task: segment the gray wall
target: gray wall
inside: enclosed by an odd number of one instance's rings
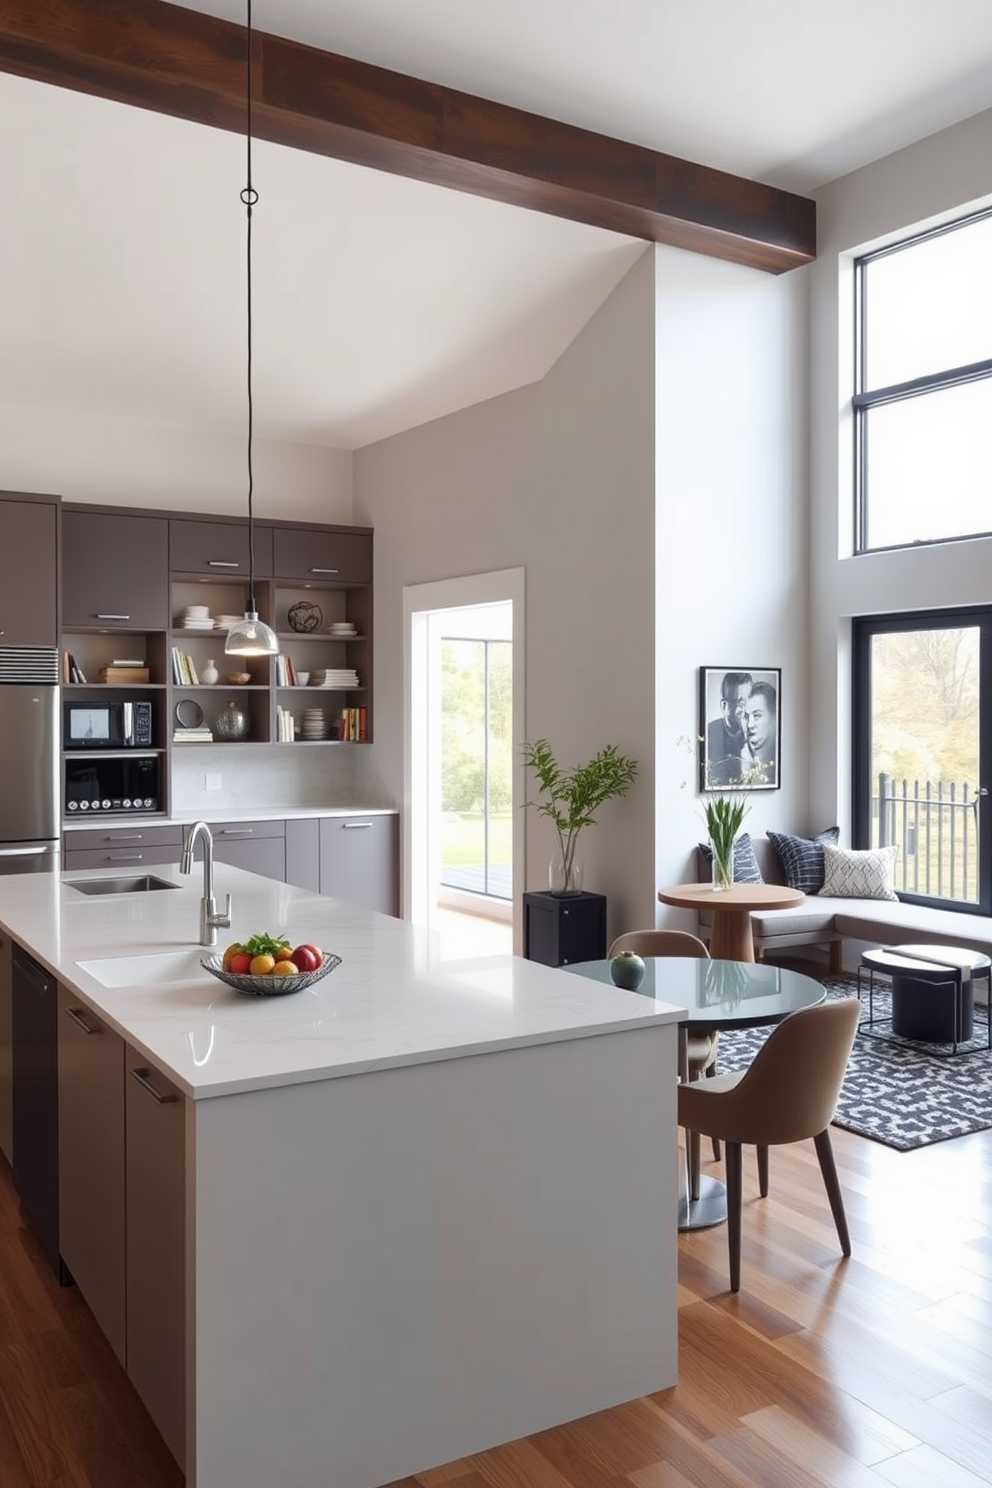
[[[577,765],[610,741],[640,761],[640,777],[627,799],[607,803],[580,842],[587,888],[609,893],[611,934],[621,925],[653,923],[655,884],[653,854],[654,782],[654,258],[648,248],[543,381],[366,448],[354,457],[355,519],[376,528],[376,763],[388,798],[403,799],[403,682],[402,589],[407,585],[514,567],[526,568],[526,718],[514,728],[518,741],[547,736],[563,762]],[[545,889],[553,836],[548,823],[530,811],[520,887]]]

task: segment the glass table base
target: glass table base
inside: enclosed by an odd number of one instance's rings
[[[700,1197],[696,1200],[690,1200],[684,1187],[679,1203],[678,1230],[687,1231],[712,1227],[727,1221],[726,1189],[723,1182],[707,1175],[701,1175],[699,1181]]]

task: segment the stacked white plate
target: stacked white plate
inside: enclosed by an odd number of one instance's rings
[[[228,630],[235,624],[243,619],[243,615],[229,615],[225,614],[214,617],[214,624],[217,629]]]
[[[348,689],[360,686],[357,672],[353,669],[344,668],[338,669],[326,668],[310,672],[310,686],[338,689]]]
[[[177,618],[178,625],[183,629],[206,630],[213,630],[215,622],[210,615],[208,606],[188,605]]]
[[[356,628],[354,624],[350,622],[332,622],[329,628],[330,635],[342,638],[356,634]]]
[[[307,708],[303,710],[301,725],[301,737],[305,740],[323,740],[326,736],[326,718],[323,710],[319,708]]]

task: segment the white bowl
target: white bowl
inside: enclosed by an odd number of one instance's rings
[[[301,686],[307,686],[310,679],[310,675],[309,671],[298,671],[296,673],[296,685]]]

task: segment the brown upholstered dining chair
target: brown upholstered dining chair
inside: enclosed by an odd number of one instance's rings
[[[758,1150],[759,1191],[763,1198],[768,1194],[768,1147],[813,1138],[843,1255],[851,1255],[849,1232],[828,1130],[857,1030],[861,1004],[854,998],[824,1002],[790,1014],[772,1031],[747,1070],[678,1087],[679,1122],[685,1129],[723,1140],[725,1147],[731,1292],[740,1291],[742,1200],[742,1145],[755,1145]]]
[[[688,932],[656,929],[646,929],[623,933],[613,941],[608,954],[610,959],[624,951],[630,951],[641,956],[667,956],[709,958],[708,949],[700,939]],[[688,1037],[687,1046],[689,1080],[695,1080],[704,1074],[711,1077],[716,1073],[716,1060],[719,1034],[716,1029],[710,1030],[696,1030]],[[713,1140],[714,1159],[719,1160],[721,1155],[719,1141]],[[694,1171],[699,1171],[697,1135],[696,1142]]]

